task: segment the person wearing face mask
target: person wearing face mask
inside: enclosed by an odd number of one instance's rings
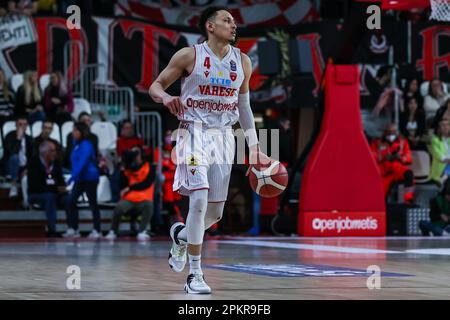
[[[388,195],[392,183],[402,181],[405,187],[404,201],[407,203],[413,202],[414,198],[414,176],[412,170],[408,167],[412,162],[412,157],[409,144],[407,140],[399,134],[396,124],[391,123],[387,127],[382,137],[373,141],[371,145],[372,152],[379,167],[383,182],[383,187],[385,195]]]
[[[445,118],[440,121],[438,126],[431,140],[431,146],[432,162],[431,166],[430,179],[440,185],[446,177],[450,176],[450,120]]]
[[[143,150],[140,146],[136,146],[129,150],[124,152],[122,159],[124,169],[121,173],[120,186],[120,193],[121,199],[114,210],[113,219],[111,229],[105,238],[112,241],[118,236],[121,217],[126,214],[132,211],[141,215],[141,221],[139,227],[139,231],[137,236],[138,240],[147,240],[151,238],[147,233],[147,227],[153,214],[154,185],[156,169],[145,158],[145,154]]]

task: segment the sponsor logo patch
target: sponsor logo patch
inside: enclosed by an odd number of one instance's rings
[[[190,154],[192,155],[188,156],[187,163],[190,166],[198,166],[199,164],[199,162],[197,158],[194,154]],[[194,170],[195,172],[195,169]]]
[[[199,86],[199,91],[201,95],[214,96],[226,97],[230,97],[234,96],[237,90],[238,89],[224,87],[222,86],[201,85],[199,85]]]

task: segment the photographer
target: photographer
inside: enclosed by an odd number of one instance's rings
[[[150,163],[144,159],[144,153],[142,147],[136,146],[130,150],[124,152],[122,159],[124,168],[121,173],[120,186],[121,201],[117,205],[114,211],[113,219],[111,229],[106,238],[110,240],[114,240],[118,234],[120,222],[123,215],[133,211],[141,215],[141,220],[137,240],[147,240],[151,238],[146,231],[148,225],[153,214],[153,205],[154,185],[156,169]]]
[[[413,173],[409,167],[412,161],[412,157],[408,141],[398,133],[397,125],[392,123],[387,126],[382,137],[373,141],[371,145],[372,152],[379,167],[383,182],[383,187],[385,195],[387,195],[393,182],[403,181],[405,188],[404,200],[407,204],[413,202],[414,196],[414,177]]]

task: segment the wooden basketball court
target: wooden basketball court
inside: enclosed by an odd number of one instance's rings
[[[183,287],[188,271],[178,274],[170,270],[166,261],[170,244],[167,238],[138,243],[132,239],[123,239],[113,243],[103,240],[95,242],[82,239],[75,241],[60,240],[50,241],[33,239],[25,240],[2,240],[0,247],[0,299],[229,299],[234,300],[263,299],[450,299],[450,239],[414,237],[402,238],[300,238],[294,237],[240,238],[223,237],[206,240],[203,261],[205,277],[214,292],[210,295],[188,295],[183,292]],[[67,268],[72,265],[80,266],[80,290],[67,288],[68,277]],[[369,289],[367,283],[373,271],[366,272],[369,265],[381,272],[380,289]]]

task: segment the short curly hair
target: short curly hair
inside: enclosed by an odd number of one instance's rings
[[[216,16],[218,11],[224,10],[228,12],[230,12],[231,11],[227,8],[223,6],[211,6],[202,11],[201,16],[200,14],[199,24],[198,26],[204,36],[207,37],[207,31],[205,25],[207,21]]]

